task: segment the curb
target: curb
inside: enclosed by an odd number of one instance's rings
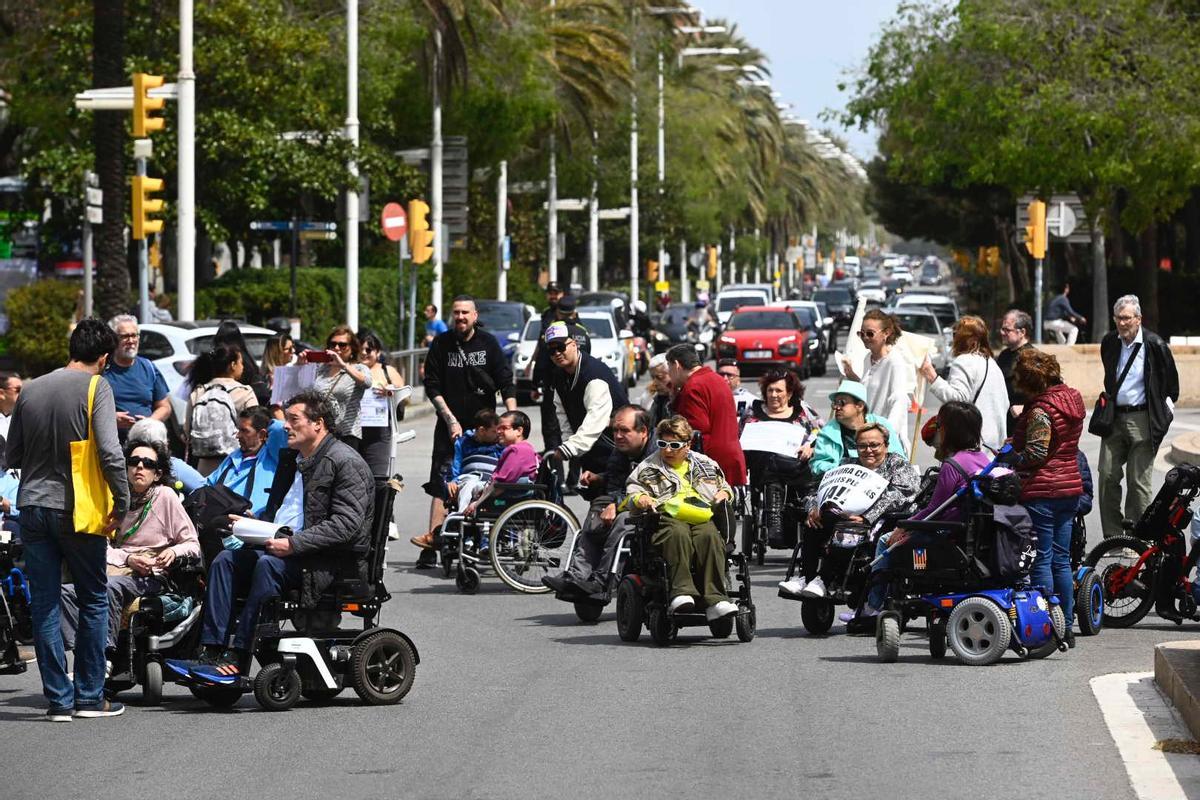
[[[1164,643],[1154,646],[1154,679],[1163,692],[1172,702],[1194,738],[1200,741],[1200,640]]]
[[[1177,435],[1171,439],[1168,460],[1174,464],[1186,464],[1200,466],[1200,431],[1190,431]]]

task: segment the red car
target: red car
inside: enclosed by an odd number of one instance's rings
[[[809,333],[791,309],[786,307],[756,306],[738,309],[731,316],[717,342],[717,358],[736,358],[744,375],[754,371],[763,371],[771,367],[785,366],[796,370],[804,380],[809,377],[810,366],[805,359],[806,346]]]

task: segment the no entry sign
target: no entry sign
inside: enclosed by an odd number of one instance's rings
[[[399,241],[405,237],[407,229],[407,217],[404,209],[399,203],[389,203],[383,208],[381,216],[381,227],[386,237],[392,241]]]

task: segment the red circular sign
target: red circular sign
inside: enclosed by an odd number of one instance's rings
[[[386,237],[392,241],[399,241],[405,237],[407,228],[407,219],[405,210],[399,203],[389,203],[383,208],[381,216],[381,226]]]

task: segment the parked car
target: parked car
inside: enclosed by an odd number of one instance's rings
[[[533,402],[533,394],[535,387],[533,380],[534,356],[541,329],[541,322],[540,317],[533,317],[527,322],[518,342],[511,364],[514,378],[518,404],[527,404]]]
[[[802,324],[794,311],[786,306],[773,306],[744,308],[734,312],[717,342],[717,357],[722,358],[735,358],[744,374],[761,371],[774,366],[788,366],[798,371],[803,379],[810,375],[810,365],[806,358],[810,331]]]
[[[617,328],[612,312],[606,308],[593,308],[578,310],[579,321],[588,330],[591,344],[591,355],[600,360],[613,371],[618,380],[628,383],[628,378],[631,372],[630,354],[625,342],[633,336],[631,332]],[[636,371],[632,373],[636,381]]]
[[[931,363],[940,374],[944,374],[947,370],[949,365],[949,348],[938,320],[932,312],[914,306],[906,308],[892,309],[890,312],[899,325],[902,331],[926,336],[934,341],[934,347],[930,355]]]
[[[516,301],[476,300],[480,327],[495,336],[499,341],[506,357],[511,359],[515,352],[523,330],[528,320],[535,315],[535,310],[530,306]]]
[[[815,290],[812,300],[825,303],[832,318],[834,330],[838,328],[849,328],[852,321],[856,305],[854,294],[851,290],[845,287],[832,287]]]
[[[832,338],[833,330],[833,321],[823,303],[804,300],[794,300],[781,303],[796,312],[802,323],[808,319],[812,319],[812,324],[809,328],[810,334],[819,340],[820,346],[815,357],[820,359],[820,368],[815,360],[810,362],[813,374],[819,376],[824,375],[824,365],[828,355],[833,352],[835,342]],[[807,345],[812,351],[812,342]]]
[[[167,385],[175,419],[182,426],[186,412],[186,398],[180,398],[176,390],[186,381],[188,372],[196,357],[210,348],[221,320],[199,320],[187,322],[149,323],[140,325],[139,355],[151,360],[162,374]],[[261,363],[267,340],[276,334],[272,330],[243,323],[238,323],[250,354],[256,363]]]
[[[717,294],[715,304],[717,316],[721,325],[725,325],[728,321],[730,316],[737,308],[745,306],[764,306],[771,303],[771,294],[760,288],[752,289],[724,289]]]
[[[914,293],[901,294],[893,300],[891,308],[908,310],[914,308],[920,308],[931,312],[937,319],[943,333],[943,337],[949,345],[952,338],[952,328],[959,318],[959,310],[954,299],[948,295],[928,293]]]
[[[858,297],[865,297],[870,301],[874,301],[882,305],[886,303],[887,295],[880,280],[875,279],[873,280],[865,280],[858,286]]]

